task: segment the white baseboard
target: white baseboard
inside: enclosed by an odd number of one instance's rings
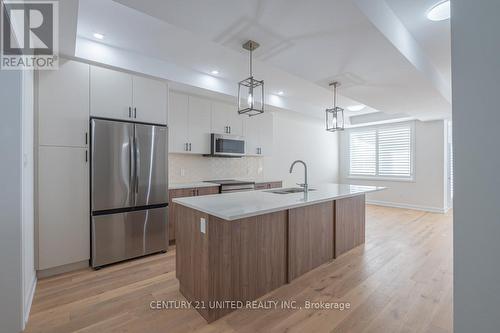
[[[37,282],[37,278],[35,274],[34,274],[32,282],[27,300],[27,301],[24,305],[24,321],[23,330],[28,321],[31,308],[35,292]]]
[[[446,213],[447,209],[443,208],[433,207],[423,206],[417,205],[405,204],[381,201],[373,200],[366,200],[366,203],[369,204],[381,206],[391,207],[396,208],[409,209],[423,211],[435,213]]]
[[[36,274],[39,279],[41,279],[56,275],[65,273],[85,268],[89,267],[89,260],[85,260],[79,262],[63,265],[46,269],[41,270],[37,270]]]

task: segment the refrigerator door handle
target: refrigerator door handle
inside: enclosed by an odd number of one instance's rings
[[[135,167],[134,166],[135,172],[135,189],[134,191],[136,196],[136,200],[137,200],[138,188],[139,184],[140,164],[140,151],[138,142],[136,134],[134,134],[134,141],[135,155],[134,159]]]
[[[130,136],[129,139],[129,184],[130,188],[129,192],[133,199],[134,194],[133,194],[135,187],[136,176],[134,175],[136,174],[135,167],[135,140],[133,136]],[[135,204],[135,198],[133,201]]]

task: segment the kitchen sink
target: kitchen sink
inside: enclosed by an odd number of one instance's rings
[[[284,194],[299,193],[304,192],[304,189],[300,187],[294,187],[292,188],[284,188],[272,190],[265,191],[265,192],[277,194]],[[308,189],[308,191],[313,191],[316,189]]]

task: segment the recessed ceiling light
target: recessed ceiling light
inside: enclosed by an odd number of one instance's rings
[[[440,21],[445,20],[450,18],[450,2],[451,1],[447,0],[439,3],[430,8],[428,12],[427,13],[427,18],[432,21]]]
[[[351,111],[359,111],[363,110],[366,106],[362,104],[358,104],[356,105],[352,105],[347,107],[348,110]]]
[[[220,74],[219,73],[219,71],[217,70],[212,70],[210,73],[214,75]]]
[[[281,96],[284,95],[284,91],[281,90],[276,93]]]
[[[93,34],[94,38],[101,40],[104,39],[104,35],[100,33],[95,33]]]

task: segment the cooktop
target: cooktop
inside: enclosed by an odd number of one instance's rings
[[[245,181],[230,179],[225,179],[223,180],[208,180],[204,182],[207,182],[214,183],[222,185],[238,185],[251,184],[255,184],[255,182],[251,181]]]

